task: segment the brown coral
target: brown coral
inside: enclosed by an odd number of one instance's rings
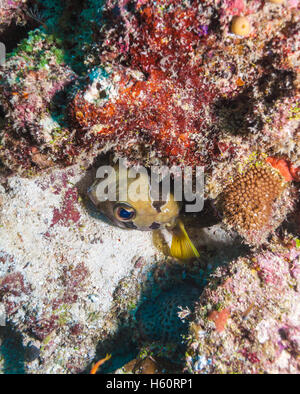
[[[227,186],[223,194],[223,210],[225,221],[230,225],[238,230],[247,231],[256,230],[260,230],[267,226],[271,219],[274,203],[281,194],[285,186],[283,179],[277,172],[273,171],[271,167],[263,166],[252,166],[244,173],[236,177],[231,184]]]

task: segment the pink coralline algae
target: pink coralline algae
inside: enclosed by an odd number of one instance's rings
[[[12,295],[18,297],[22,295],[24,292],[24,294],[28,294],[30,290],[28,286],[25,285],[23,275],[19,272],[14,272],[16,273],[9,274],[0,280],[0,292],[1,294]]]
[[[89,270],[85,267],[84,263],[79,263],[76,267],[69,270],[65,269],[65,273],[64,271],[65,276],[64,285],[66,289],[65,292],[63,300],[68,303],[72,303],[76,301],[78,297],[78,293],[85,280],[87,279],[89,275]]]
[[[44,310],[42,316],[37,316],[32,314],[26,318],[25,323],[26,330],[32,335],[40,340],[44,340],[48,336],[64,324],[64,311],[63,307],[67,305],[69,306],[77,302],[80,296],[80,291],[82,288],[89,275],[89,271],[84,263],[80,263],[73,267],[64,267],[63,272],[62,287],[63,293],[61,298],[55,298],[49,303],[49,300],[45,301],[46,304],[48,301],[48,308]],[[75,324],[74,326],[70,326],[71,335],[76,335],[76,332],[80,333],[80,324]]]
[[[26,325],[29,332],[32,336],[42,341],[47,337],[54,331],[59,328],[58,316],[53,315],[49,318],[43,318],[38,320],[34,317],[30,317],[26,319]]]

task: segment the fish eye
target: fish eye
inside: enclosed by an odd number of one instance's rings
[[[134,208],[127,204],[123,203],[119,204],[117,204],[114,208],[114,214],[117,219],[124,222],[128,221],[134,218],[136,214],[136,212]]]

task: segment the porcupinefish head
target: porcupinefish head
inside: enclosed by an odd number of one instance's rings
[[[132,179],[127,171],[120,171],[116,166],[111,175],[104,179],[100,178],[96,179],[88,191],[88,195],[97,209],[116,225],[122,228],[150,231],[157,230],[165,227],[171,231],[173,236],[170,252],[172,256],[183,260],[195,257],[199,257],[199,253],[188,236],[183,224],[179,217],[181,207],[181,203],[175,200],[174,196],[170,191],[163,201],[162,197],[154,200],[151,188],[150,179],[146,170],[138,173],[138,178]],[[109,198],[109,190],[114,192],[110,195],[114,198],[103,199],[103,191]]]
[[[169,193],[164,201],[159,199],[155,201],[152,197],[151,192],[150,178],[147,173],[139,173],[137,179],[128,178],[128,173],[122,174],[114,167],[116,176],[111,178],[111,180],[103,179],[96,179],[88,191],[89,197],[97,209],[116,225],[122,228],[128,228],[146,231],[154,230],[168,226],[172,227],[175,223],[180,213],[181,204],[175,200],[173,194]],[[99,191],[104,189],[103,181],[105,182],[107,189],[115,187],[115,199],[103,201],[99,196]],[[125,187],[122,182],[122,177],[127,177]],[[140,199],[137,198],[136,189],[138,189]]]

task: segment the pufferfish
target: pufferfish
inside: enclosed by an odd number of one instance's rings
[[[114,169],[116,176],[111,178],[97,178],[88,190],[88,195],[98,211],[108,218],[113,223],[119,227],[127,229],[133,229],[145,231],[151,231],[165,228],[172,233],[172,241],[170,251],[171,256],[183,260],[189,259],[195,257],[199,257],[199,253],[187,233],[183,223],[179,218],[182,204],[174,199],[174,194],[170,191],[165,199],[156,201],[152,198],[150,180],[148,173],[139,173],[138,182],[144,194],[142,199],[133,198],[129,191],[136,179],[129,178],[128,171],[120,171],[116,165]],[[114,182],[115,197],[112,201],[108,199],[99,198],[99,187],[103,189],[103,182],[106,182],[105,186],[107,191]],[[127,179],[125,183],[122,182],[122,177]]]

